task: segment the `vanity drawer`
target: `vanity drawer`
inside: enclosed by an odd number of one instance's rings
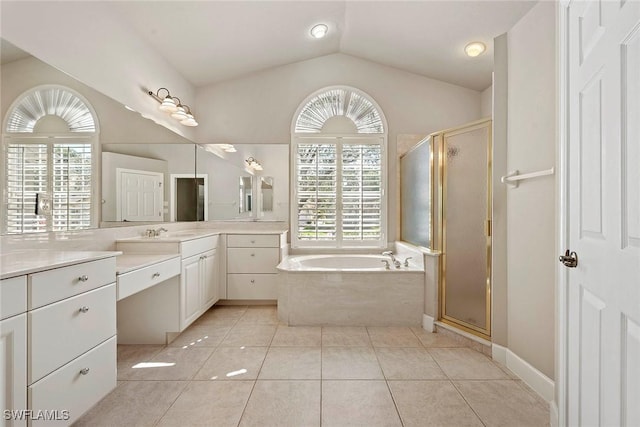
[[[116,336],[106,341],[32,385],[28,389],[29,408],[34,411],[43,410],[67,410],[70,417],[67,421],[55,421],[35,420],[31,422],[32,426],[54,425],[58,426],[69,425],[77,420],[89,409],[116,387]],[[62,418],[64,414],[61,411],[58,415]]]
[[[117,276],[117,301],[141,291],[180,274],[181,270],[181,264],[180,257],[177,257],[142,268]]]
[[[227,273],[277,273],[276,267],[279,262],[279,248],[227,248]]]
[[[181,243],[181,253],[183,259],[201,253],[217,248],[218,236],[208,236],[200,238],[186,241]]]
[[[277,274],[229,274],[227,284],[228,299],[255,299],[259,300],[270,299],[277,299],[278,295]]]
[[[116,285],[112,284],[30,312],[28,314],[29,333],[28,340],[29,344],[28,359],[29,372],[28,383],[33,383],[79,355],[116,334]]]
[[[0,319],[7,318],[27,311],[27,276],[21,276],[12,278],[0,280]]]
[[[248,248],[255,247],[272,247],[276,248],[279,247],[280,239],[280,235],[262,235],[240,234],[231,234],[227,236],[227,247],[231,248],[232,247]]]
[[[103,259],[50,270],[29,275],[29,309],[34,309],[99,287],[107,284],[115,282],[116,261],[114,257]]]

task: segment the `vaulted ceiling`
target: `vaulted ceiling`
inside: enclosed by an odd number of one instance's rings
[[[196,88],[270,68],[338,52],[344,53],[432,78],[481,91],[490,85],[493,62],[492,39],[508,30],[536,3],[531,1],[449,1],[162,1],[128,1],[110,2],[109,6]],[[488,48],[486,53],[476,59],[464,55],[464,46],[471,41],[482,41]],[[308,30],[318,22],[329,25],[329,33],[324,39],[313,39]]]

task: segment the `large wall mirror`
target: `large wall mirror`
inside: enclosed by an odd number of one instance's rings
[[[92,193],[90,199],[91,220],[76,228],[107,227],[174,221],[251,220],[288,221],[288,144],[237,144],[235,152],[226,152],[215,145],[199,145],[155,123],[59,70],[45,63],[0,38],[1,95],[2,117],[6,118],[12,103],[32,88],[44,85],[52,85],[68,88],[87,102],[95,113],[99,127],[95,143],[91,149],[91,183]],[[35,125],[40,128],[57,130],[54,117],[42,117]],[[44,229],[7,230],[6,210],[2,209],[2,233],[13,232],[48,231]],[[260,171],[252,169],[245,161],[249,156],[259,159],[264,168]],[[16,135],[9,135],[3,127],[3,144]],[[31,204],[24,209],[35,212],[35,192]],[[2,188],[6,191],[8,185],[3,173]],[[35,216],[34,223],[45,223],[41,217]],[[8,159],[3,153],[2,164],[4,170]],[[240,177],[245,177],[246,183],[239,188]],[[41,191],[46,197],[48,188],[44,185]],[[265,175],[269,176],[267,182],[260,177]]]

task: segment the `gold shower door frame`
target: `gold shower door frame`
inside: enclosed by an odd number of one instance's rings
[[[439,288],[439,317],[440,321],[485,339],[490,339],[491,335],[491,251],[492,185],[492,134],[491,129],[492,119],[483,119],[459,127],[446,130],[432,134],[432,141],[438,146],[433,148],[438,154],[438,161],[433,163],[438,164],[438,198],[437,227],[440,231],[438,238],[439,248],[441,252],[440,261]],[[485,328],[477,326],[447,314],[446,309],[446,266],[447,250],[446,246],[447,226],[447,185],[446,144],[446,138],[457,135],[477,130],[487,127],[487,194],[486,204],[487,208],[485,225],[486,247],[486,279],[485,298],[486,302],[485,313]]]

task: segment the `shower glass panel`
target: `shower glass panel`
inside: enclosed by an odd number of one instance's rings
[[[400,159],[401,191],[401,240],[420,246],[431,248],[432,236],[432,217],[431,213],[432,187],[432,156],[431,137],[420,142]]]
[[[444,133],[442,152],[443,168],[442,172],[443,184],[443,233],[442,238],[443,260],[441,304],[441,317],[445,320],[485,336],[490,336],[490,203],[490,155],[491,149],[490,134],[491,122],[484,122]]]

